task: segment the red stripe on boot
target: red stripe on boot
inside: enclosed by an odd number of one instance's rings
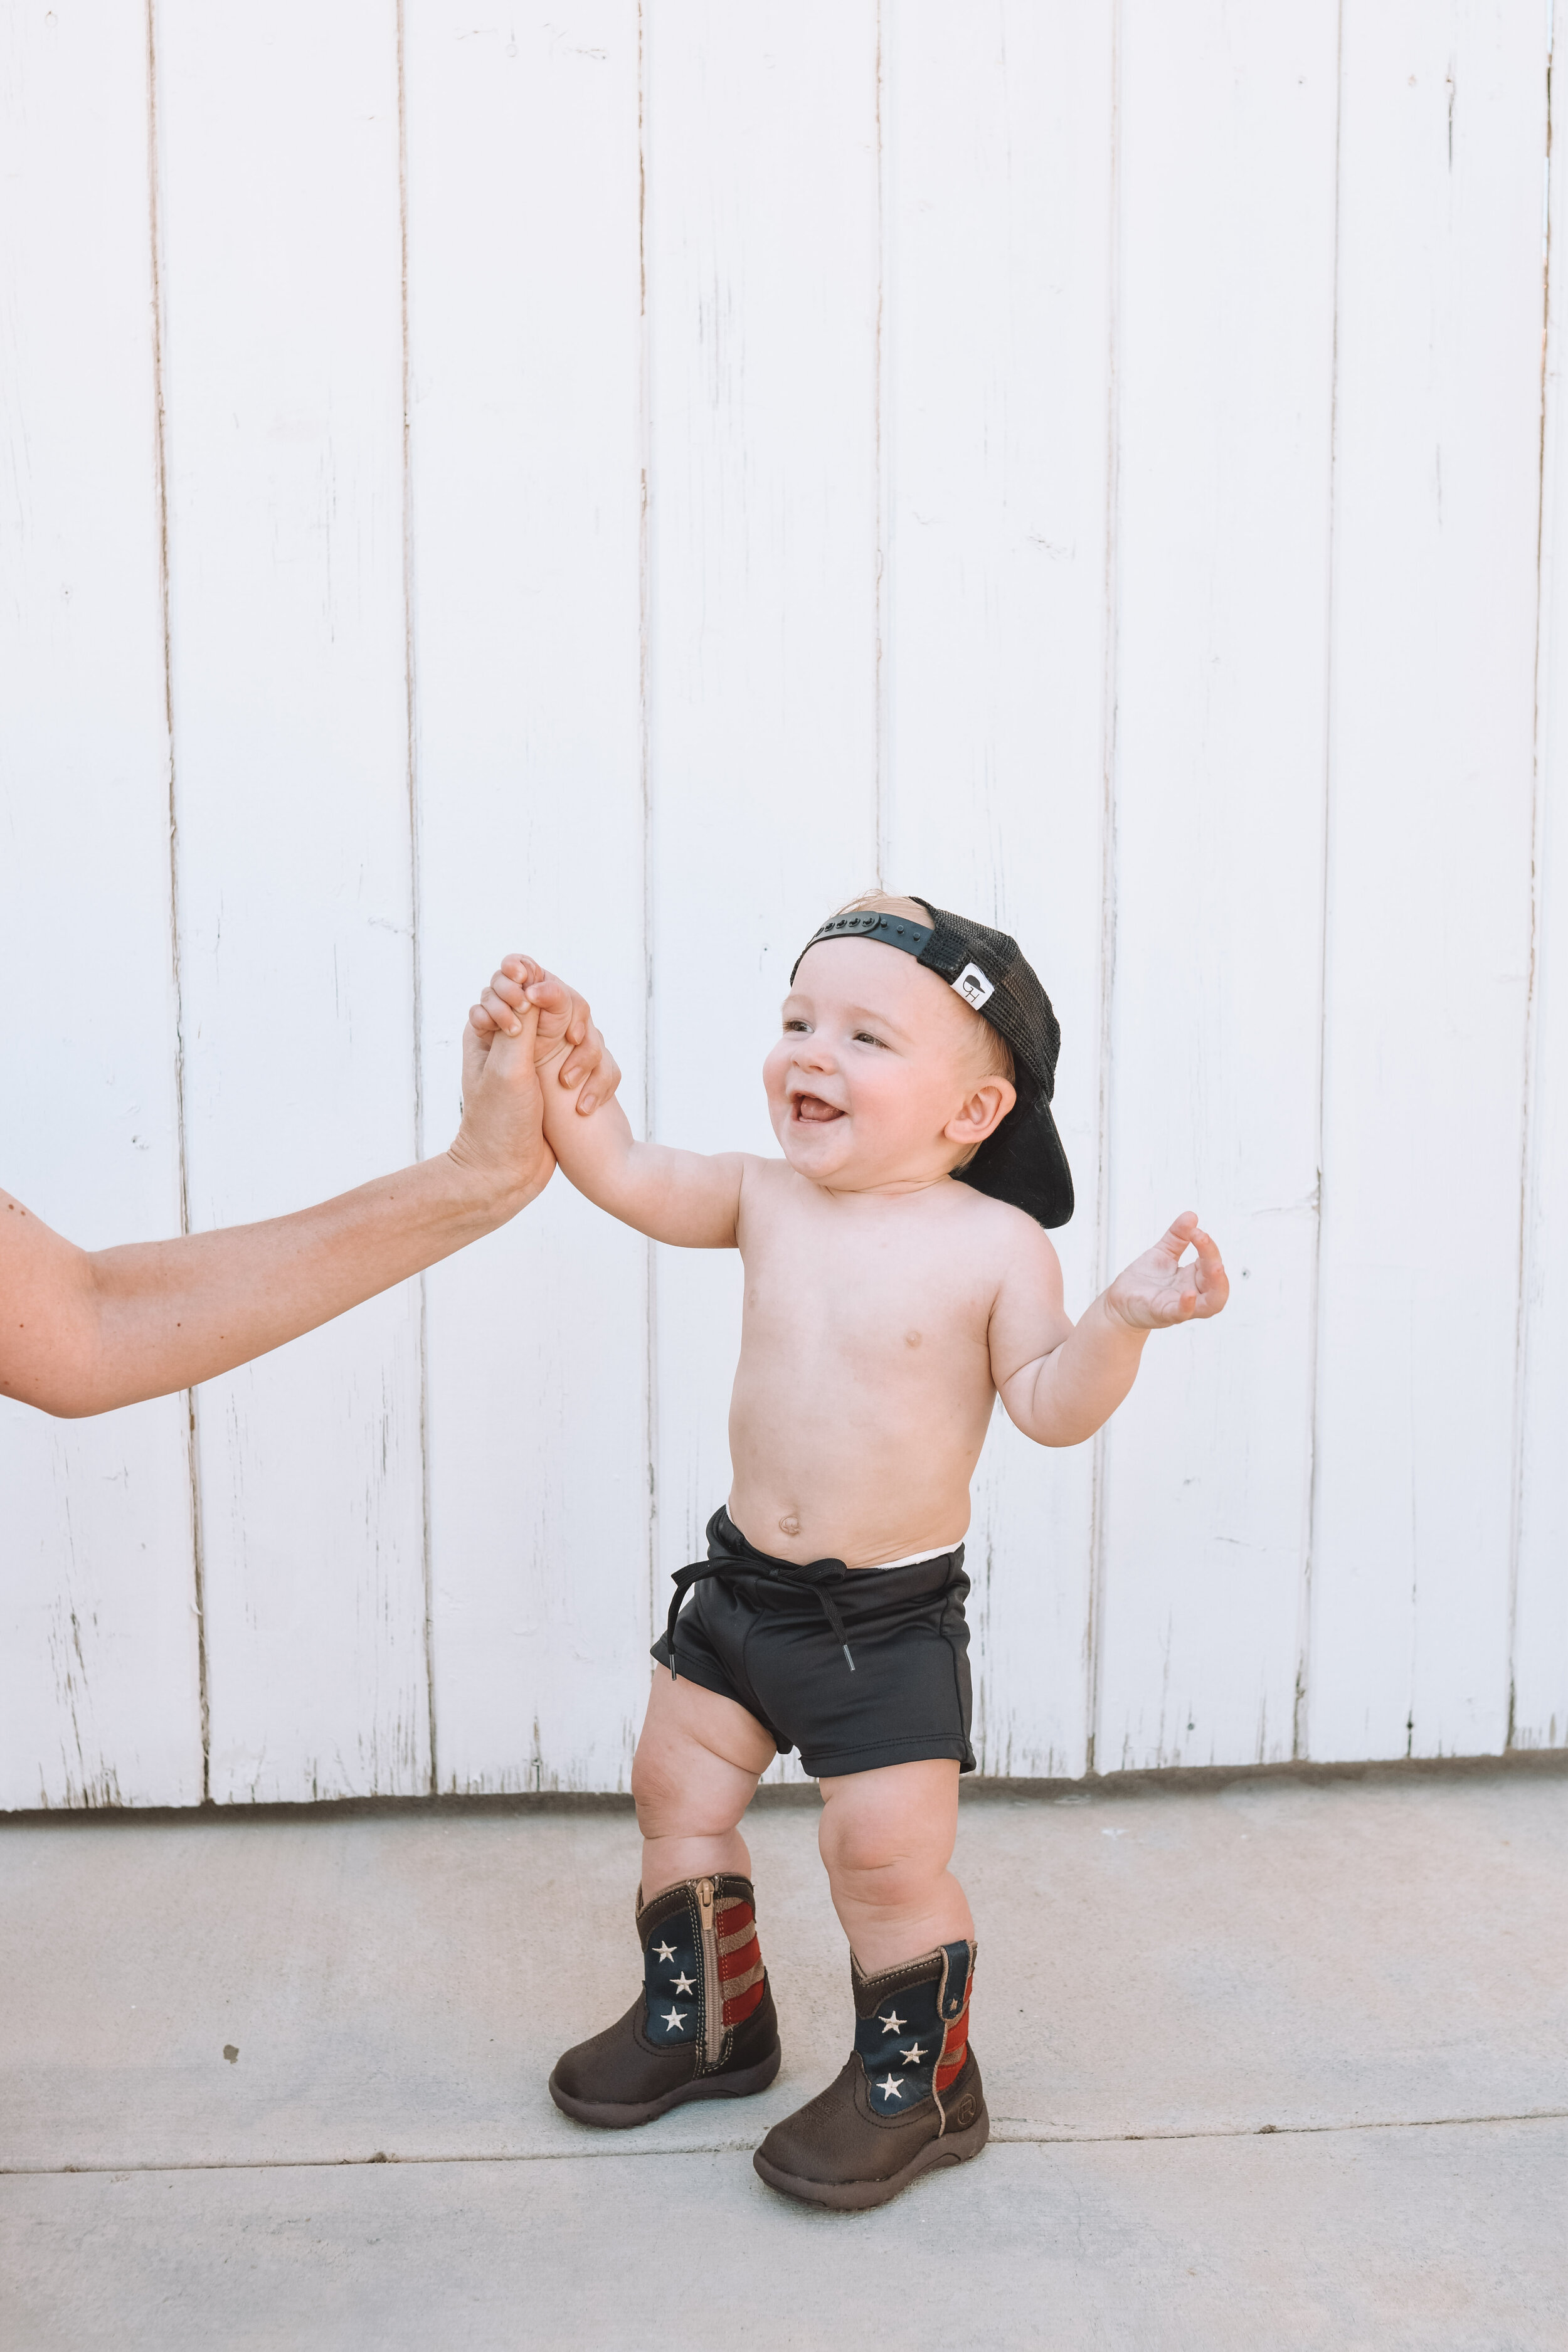
[[[944,2092],[962,2072],[967,2057],[967,2032],[957,2044],[945,2043],[943,2058],[935,2076],[935,2087],[938,2093]]]
[[[963,2070],[967,2055],[970,2003],[975,1970],[972,1953],[971,1965],[966,1976],[963,2005],[959,2015],[945,2025],[942,2045],[934,2076],[934,2088],[938,2095],[946,2090]]]
[[[750,1936],[754,1929],[754,1916],[750,1906],[738,1902],[727,1906],[721,1906],[716,1916],[716,1933],[721,1954],[732,1948],[741,1940]]]
[[[742,2021],[751,2015],[760,2003],[764,1989],[765,1979],[759,1977],[758,1980],[741,1995],[724,2001],[722,2011],[722,2024],[727,2029]]]
[[[743,1948],[720,1955],[720,1973],[721,1981],[727,1982],[735,1978],[746,1975],[760,1960],[760,1943],[754,1932],[747,1940]]]

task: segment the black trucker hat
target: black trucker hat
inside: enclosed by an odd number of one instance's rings
[[[1014,1055],[1017,1091],[1016,1106],[955,1177],[983,1192],[1018,1207],[1049,1230],[1066,1224],[1074,1212],[1073,1181],[1050,1108],[1060,1043],[1060,1029],[1046,991],[1012,937],[915,898],[931,917],[931,928],[871,908],[830,918],[806,944],[843,938],[863,939],[900,949],[945,981],[1006,1041]],[[790,972],[792,984],[805,951]]]

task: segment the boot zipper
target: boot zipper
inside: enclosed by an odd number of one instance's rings
[[[705,2062],[710,2067],[718,2065],[723,2043],[722,1993],[720,1973],[714,1884],[711,1878],[699,1878],[696,1888],[700,1921],[705,2032]]]

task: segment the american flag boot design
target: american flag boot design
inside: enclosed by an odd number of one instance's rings
[[[768,2185],[798,2200],[839,2210],[859,2210],[887,2203],[927,2170],[961,2162],[979,2153],[988,2137],[989,2122],[978,2065],[967,2040],[976,1947],[962,1940],[868,1978],[850,1958],[856,2021],[854,2052],[832,2085],[767,2134],[752,2162]]]
[[[742,1876],[724,1874],[684,1881],[637,1906],[637,1926],[644,1959],[644,1989],[620,2021],[562,2055],[550,2077],[549,2091],[558,2108],[579,2122],[620,2129],[644,2123],[690,2099],[746,2096],[771,2084],[781,2064],[776,2016],[760,1950],[752,1884]]]

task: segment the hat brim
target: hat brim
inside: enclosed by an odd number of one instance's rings
[[[1021,1097],[965,1168],[954,1171],[957,1180],[1023,1211],[1049,1231],[1069,1222],[1075,1206],[1072,1175],[1044,1091],[1036,1093],[1031,1102]]]

